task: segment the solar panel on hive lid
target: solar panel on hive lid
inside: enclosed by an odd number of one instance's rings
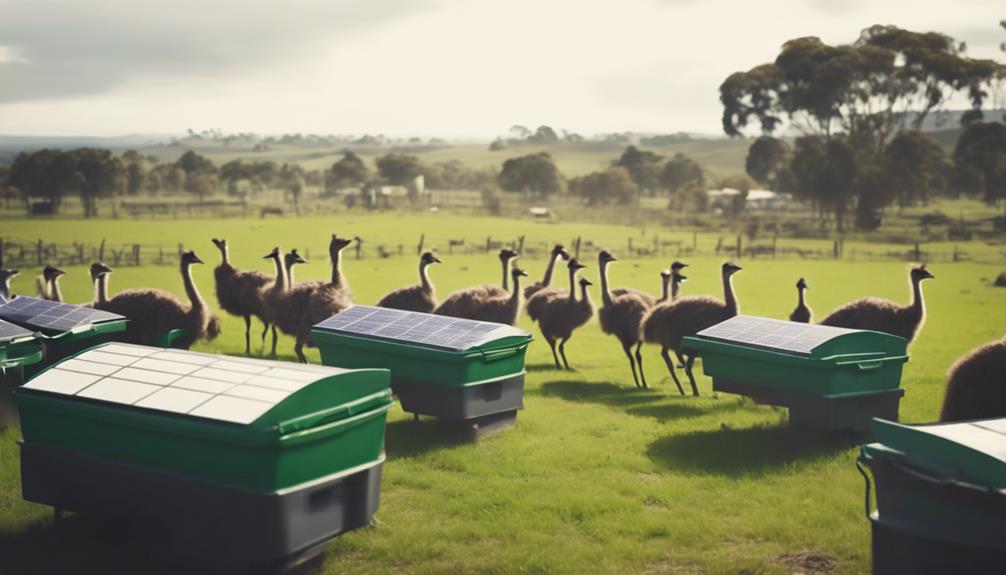
[[[0,318],[28,328],[50,332],[67,332],[111,322],[127,320],[124,316],[75,304],[62,303],[30,297],[21,296],[0,305]]]
[[[31,331],[21,326],[0,320],[0,343],[4,343],[23,338],[31,338],[33,335]]]
[[[524,338],[528,336],[527,332],[511,326],[502,324],[386,308],[356,305],[318,324],[314,328],[333,331],[353,336],[360,336],[414,344],[452,351],[467,350],[505,337],[516,336]]]

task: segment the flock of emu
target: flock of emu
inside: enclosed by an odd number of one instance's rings
[[[728,261],[720,269],[724,300],[708,296],[681,296],[685,264],[677,261],[661,273],[660,297],[632,288],[611,288],[608,268],[617,259],[606,249],[598,254],[601,307],[597,309],[587,288],[593,283],[577,276],[586,267],[559,245],[552,250],[542,280],[521,288],[521,278],[528,274],[512,264],[520,255],[510,248],[498,253],[503,275],[500,284],[484,284],[455,291],[438,304],[435,289],[429,277],[429,267],[441,261],[431,252],[422,253],[419,262],[419,283],[394,290],[377,301],[378,306],[514,325],[523,309],[538,326],[552,353],[556,367],[570,369],[565,348],[574,331],[588,323],[596,312],[602,332],[615,336],[628,359],[636,387],[647,388],[641,349],[644,343],[659,344],[666,367],[680,394],[685,394],[674,365],[683,366],[694,396],[699,394],[692,370],[697,354],[683,347],[683,339],[740,313],[731,278],[743,268]],[[245,320],[245,353],[251,353],[251,317],[258,317],[264,325],[261,340],[272,330],[271,354],[276,355],[277,330],[293,337],[298,360],[306,363],[303,348],[311,345],[311,327],[353,305],[352,293],[341,267],[341,252],[352,240],[332,235],[329,249],[332,271],[329,281],[295,282],[294,267],[306,261],[294,250],[284,254],[278,246],[263,258],[273,260],[275,275],[237,269],[231,264],[226,240],[212,239],[222,258],[215,270],[216,295],[221,309]],[[129,317],[126,338],[137,343],[175,329],[184,330],[186,341],[213,340],[220,332],[220,321],[207,306],[193,280],[190,266],[203,263],[191,250],[182,254],[180,268],[188,304],[165,290],[146,288],[126,289],[110,297],[108,287],[112,269],[98,261],[90,269],[94,292],[93,307]],[[945,421],[1006,416],[1006,338],[976,348],[952,366],[941,418]],[[907,306],[871,296],[841,306],[819,322],[824,325],[887,332],[913,341],[924,321],[925,311],[921,282],[934,276],[922,265],[909,268],[912,300]],[[62,302],[59,279],[63,271],[46,265],[37,287],[40,296]],[[806,280],[797,281],[798,304],[788,319],[809,324],[813,315],[805,300]],[[564,261],[568,276],[568,288],[551,287],[558,262]],[[0,269],[0,295],[10,298],[10,281],[19,272]]]

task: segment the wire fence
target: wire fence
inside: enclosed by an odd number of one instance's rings
[[[847,247],[841,239],[824,246],[808,247],[797,240],[788,240],[777,237],[765,240],[749,240],[743,236],[719,236],[713,247],[709,237],[703,237],[701,248],[697,231],[689,241],[661,239],[657,234],[650,239],[626,237],[622,246],[605,241],[603,247],[617,251],[620,258],[677,258],[711,256],[748,259],[770,259],[956,262],[973,260],[968,251],[955,245],[952,250],[934,250],[922,243],[900,246],[879,246],[872,248],[860,243]],[[168,244],[111,243],[101,239],[100,243],[77,242],[66,244],[48,242],[42,239],[30,240],[0,237],[0,268],[40,267],[49,264],[60,266],[87,265],[94,261],[101,261],[116,267],[177,265],[181,253],[194,247],[181,242]],[[427,250],[450,256],[494,253],[503,248],[513,249],[528,259],[546,258],[555,240],[530,239],[525,235],[515,237],[435,238],[423,234],[413,243],[389,243],[357,237],[344,253],[347,259],[380,259],[414,257]],[[587,237],[572,237],[565,245],[576,258],[588,258],[597,255],[603,244]],[[312,252],[327,257],[327,247],[322,245],[298,246],[304,257],[311,258]]]

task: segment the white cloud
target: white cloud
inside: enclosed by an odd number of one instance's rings
[[[852,10],[834,11],[815,2],[795,3],[783,0],[743,3],[722,0],[697,2],[550,0],[437,0],[438,4],[417,4],[403,0],[349,0],[237,3],[203,0],[145,2],[101,0],[96,3],[17,0],[26,10],[16,23],[0,19],[0,35],[5,45],[20,46],[29,64],[0,63],[0,131],[7,133],[103,134],[149,132],[180,132],[187,128],[261,132],[372,133],[490,137],[517,123],[550,125],[583,133],[627,131],[720,131],[719,83],[730,73],[773,59],[783,41],[812,34],[832,43],[852,42],[863,28],[876,23],[894,23],[910,29],[947,31],[965,41],[976,29],[996,28],[988,3],[964,1],[947,10],[917,10],[916,3],[903,0],[856,4]],[[976,57],[998,57],[983,34],[970,51]],[[8,73],[15,65],[26,70],[15,88]]]

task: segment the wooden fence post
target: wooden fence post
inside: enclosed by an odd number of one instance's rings
[[[422,254],[425,241],[425,234],[424,232],[421,236],[417,249],[417,255],[421,255]]]
[[[921,261],[921,253],[920,244],[919,242],[915,242],[914,252],[915,258],[914,256],[914,261],[918,262]]]
[[[736,240],[736,256],[739,260],[741,257],[743,247],[742,244],[742,235],[738,233]]]

